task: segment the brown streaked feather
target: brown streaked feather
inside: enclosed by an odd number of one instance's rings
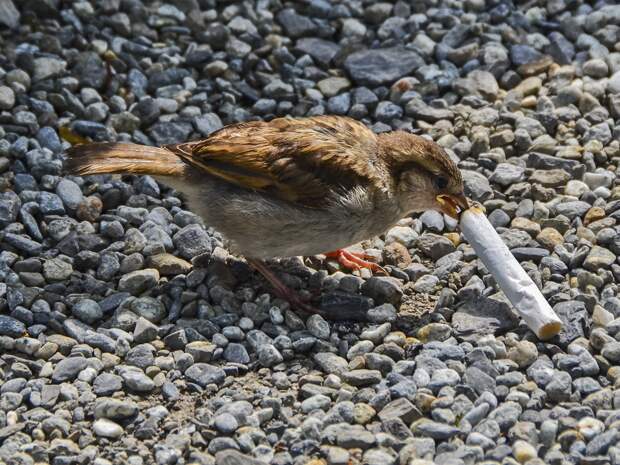
[[[180,158],[166,149],[141,145],[121,143],[94,143],[73,146],[66,151],[65,169],[70,173],[76,175],[86,175],[124,173],[169,176],[182,175],[187,167]]]
[[[462,184],[462,178],[461,173],[457,166],[437,143],[422,137],[401,131],[396,131],[392,132],[379,134],[378,139],[390,171],[394,176],[398,177],[398,173],[408,170],[415,166],[419,167],[432,174],[444,174],[455,180],[457,184]]]
[[[189,164],[200,168],[210,174],[242,187],[269,192],[283,199],[314,207],[322,205],[331,195],[335,189],[350,189],[356,186],[367,186],[379,189],[386,189],[384,172],[385,168],[378,156],[376,135],[363,124],[349,118],[327,116],[300,119],[278,118],[268,122],[257,121],[237,124],[225,127],[204,140],[166,147]]]

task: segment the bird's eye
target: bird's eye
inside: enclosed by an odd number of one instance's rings
[[[448,185],[448,179],[442,176],[437,176],[434,180],[435,186],[439,189],[441,190],[446,188]]]

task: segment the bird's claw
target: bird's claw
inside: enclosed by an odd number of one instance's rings
[[[335,251],[326,253],[326,257],[336,259],[340,265],[347,269],[354,271],[364,268],[368,269],[372,272],[378,274],[388,275],[385,269],[376,263],[365,260],[368,256],[362,252],[351,252],[344,249],[339,249]]]

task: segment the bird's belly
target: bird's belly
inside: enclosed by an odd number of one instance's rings
[[[284,257],[302,255],[313,255],[330,251],[345,247],[367,238],[365,234],[361,233],[357,225],[335,216],[326,214],[319,217],[310,218],[302,211],[298,217],[294,217],[289,213],[278,218],[271,215],[271,218],[259,217],[251,218],[251,222],[255,225],[256,234],[246,232],[240,236],[234,231],[222,231],[224,235],[230,238],[234,248],[244,255],[259,258]]]
[[[230,242],[233,250],[245,256],[257,258],[268,258],[318,254],[348,246],[369,237],[358,225],[345,215],[339,215],[324,211],[317,211],[301,208],[266,208],[262,201],[257,201],[253,209],[249,204],[240,215],[232,215],[219,211],[205,211],[203,215],[207,224],[222,233]]]
[[[388,218],[353,211],[345,206],[337,206],[327,209],[311,209],[269,197],[261,193],[238,188],[211,178],[192,182],[176,179],[171,182],[165,178],[161,180],[183,193],[192,211],[203,218],[206,225],[212,227],[223,235],[228,240],[233,251],[248,257],[259,258],[268,258],[318,254],[349,246],[380,233],[399,219],[398,214],[393,214]]]

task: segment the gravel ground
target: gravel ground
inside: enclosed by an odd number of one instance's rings
[[[413,2],[248,0],[244,2],[115,0],[0,0],[0,463],[97,464],[339,465],[580,464],[620,464],[620,181],[620,7],[612,1],[555,0],[519,2],[491,0],[422,0]],[[564,321],[565,328],[558,338],[542,344],[516,317],[451,220],[433,212],[405,219],[382,237],[361,245],[389,270],[390,277],[354,276],[321,257],[282,260],[279,267],[283,280],[305,292],[322,294],[322,306],[344,322],[293,313],[239,257],[230,256],[221,237],[186,208],[179,194],[147,177],[62,177],[61,160],[64,149],[83,138],[163,144],[203,137],[224,124],[279,115],[348,114],[381,131],[400,128],[432,136],[460,164],[469,196],[484,204],[495,227]]]

